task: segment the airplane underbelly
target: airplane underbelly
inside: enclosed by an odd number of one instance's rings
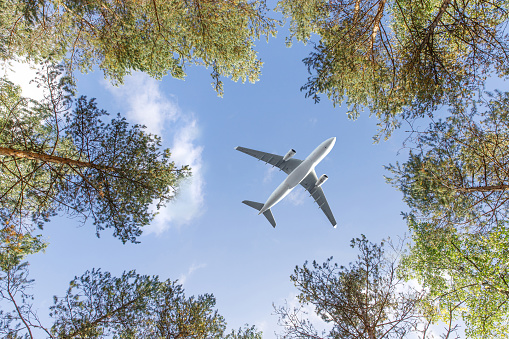
[[[263,210],[269,209],[281,200],[286,196],[310,173],[313,168],[314,163],[308,163],[305,161],[294,170],[288,176],[276,189],[270,196],[264,205]]]
[[[312,164],[309,164],[303,163],[297,167],[293,172],[291,172],[285,181],[290,189],[292,189],[296,186],[311,172],[312,168]]]
[[[289,188],[287,183],[286,180],[284,182],[280,184],[267,200],[264,206],[265,207],[270,208],[280,201],[281,200],[287,195],[289,194],[292,189],[293,188]]]

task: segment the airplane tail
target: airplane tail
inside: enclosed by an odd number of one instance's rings
[[[256,202],[245,200],[241,202],[259,211],[262,209],[263,205],[264,204]],[[269,209],[263,213],[263,214],[271,224],[275,229],[276,224],[275,220],[270,209]]]

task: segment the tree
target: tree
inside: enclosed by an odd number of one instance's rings
[[[21,261],[28,255],[44,250],[46,244],[41,239],[40,235],[36,236],[29,234],[22,234],[16,231],[14,225],[6,224],[0,231],[0,333],[3,338],[21,338],[17,333],[26,331],[32,336],[31,329],[36,328],[43,328],[37,316],[33,310],[31,304],[32,296],[28,293],[33,281],[28,278],[28,263]]]
[[[184,78],[186,65],[199,65],[212,68],[213,85],[218,93],[222,95],[222,84],[220,77],[230,77],[235,81],[240,80],[253,82],[258,79],[262,63],[257,57],[253,46],[255,39],[275,34],[276,21],[266,16],[266,5],[264,0],[192,1],[177,0],[173,1],[146,0],[141,1],[71,0],[4,0],[1,4],[5,12],[0,18],[0,29],[3,42],[0,54],[4,60],[19,57],[37,61],[49,58],[55,62],[64,61],[70,72],[75,69],[88,72],[97,64],[114,83],[121,82],[124,76],[134,71],[142,71],[159,79],[167,74],[180,79]]]
[[[54,297],[54,305],[50,307],[50,315],[55,321],[50,329],[42,326],[31,309],[30,296],[26,294],[10,301],[21,313],[11,316],[0,313],[0,323],[3,322],[2,330],[13,338],[35,338],[38,329],[44,330],[48,338],[198,338],[261,339],[261,333],[254,327],[246,326],[230,333],[226,333],[226,321],[215,309],[215,297],[210,294],[187,298],[181,285],[174,281],[159,281],[157,276],[142,276],[133,271],[125,272],[118,278],[100,270],[91,270],[72,280],[65,297]],[[26,268],[12,267],[12,271],[2,273],[2,279],[10,274],[19,290],[25,290],[30,282],[26,278]],[[21,280],[20,271],[24,274]],[[1,289],[2,293],[7,290]]]
[[[0,175],[2,179],[0,186],[0,216],[4,221],[21,227],[30,219],[40,226],[52,216],[61,213],[93,219],[97,234],[105,228],[114,228],[113,234],[123,242],[129,241],[134,242],[141,233],[141,228],[152,220],[155,214],[151,209],[151,204],[155,203],[158,209],[178,194],[178,181],[190,173],[188,167],[177,168],[170,160],[170,149],[162,150],[160,137],[145,133],[142,126],[137,125],[131,126],[119,115],[109,121],[104,119],[107,113],[97,108],[95,101],[80,96],[72,106],[72,94],[67,87],[66,78],[58,79],[59,70],[50,67],[42,79],[49,96],[41,103],[28,100],[20,96],[20,89],[5,80],[1,83],[3,96],[0,101]]]
[[[31,301],[33,297],[29,292],[31,286],[33,281],[28,278],[28,263],[24,263],[12,266],[6,271],[0,271],[0,305],[2,305],[0,312],[0,332],[3,338],[13,339],[16,338],[35,338],[34,332],[39,329],[49,331],[43,327],[32,306]]]
[[[484,235],[460,232],[453,227],[437,229],[433,223],[421,222],[410,216],[408,225],[413,232],[414,242],[408,255],[403,258],[402,264],[408,279],[416,278],[429,292],[422,302],[429,310],[434,310],[434,321],[441,320],[450,323],[455,320],[462,320],[466,326],[465,333],[470,338],[500,338],[509,336],[509,229],[506,222],[502,222]]]
[[[509,309],[507,305],[509,294],[507,270],[508,203],[509,125],[509,93],[497,92],[486,99],[481,97],[473,106],[458,105],[452,109],[448,118],[431,123],[428,129],[423,132],[415,131],[410,139],[413,148],[406,163],[388,166],[393,175],[389,181],[403,192],[404,198],[410,209],[405,216],[414,241],[402,265],[407,272],[407,279],[416,278],[429,292],[428,297],[423,303],[430,309],[436,309],[435,318],[448,322],[460,319],[466,324],[466,334],[471,337],[504,337],[509,335]]]
[[[301,310],[284,307],[276,308],[276,312],[280,317],[280,322],[285,331],[281,338],[378,338],[405,338],[422,320],[419,310],[419,303],[425,292],[415,290],[405,285],[404,281],[398,277],[398,261],[385,254],[383,241],[380,245],[371,243],[370,244],[363,234],[362,238],[352,239],[351,247],[357,247],[360,252],[357,261],[347,267],[332,263],[332,257],[321,265],[314,262],[311,269],[306,263],[301,267],[296,267],[291,279],[300,292],[298,299],[301,306],[310,305],[314,307],[316,314],[325,322],[333,325],[329,333],[323,331],[321,336],[309,320],[301,317]]]
[[[468,232],[475,231],[484,232],[493,227],[497,227],[508,219],[509,163],[509,93],[497,93],[490,96],[490,100],[483,101],[472,107],[469,114],[465,106],[456,107],[451,111],[452,115],[445,120],[432,123],[426,131],[415,133],[409,159],[402,165],[396,164],[388,167],[394,176],[387,180],[403,192],[404,198],[414,216],[432,223],[437,227],[458,227]]]
[[[349,117],[356,118],[364,107],[379,118],[380,135],[388,136],[404,120],[432,114],[437,108],[470,98],[473,92],[483,87],[487,77],[491,75],[506,77],[509,64],[509,50],[505,30],[509,13],[507,1],[494,2],[483,0],[468,1],[446,0],[421,1],[397,0],[392,1],[380,0],[361,1],[357,0],[311,1],[280,0],[277,7],[290,21],[290,38],[306,42],[310,40],[312,34],[318,34],[320,41],[315,45],[315,49],[304,61],[311,74],[302,90],[306,90],[306,96],[319,100],[319,95],[324,93],[336,106],[346,101]]]

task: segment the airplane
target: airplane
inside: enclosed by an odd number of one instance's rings
[[[332,137],[320,144],[305,160],[294,159],[293,157],[297,152],[293,149],[287,152],[285,156],[276,155],[238,146],[235,149],[277,167],[288,175],[286,179],[277,187],[264,204],[252,201],[244,200],[243,203],[259,211],[259,215],[263,214],[275,229],[276,223],[271,211],[272,207],[286,196],[300,183],[310,194],[328,218],[334,228],[336,228],[337,224],[323,192],[321,185],[329,178],[324,173],[319,179],[315,171],[315,167],[331,150],[335,144],[336,138]]]

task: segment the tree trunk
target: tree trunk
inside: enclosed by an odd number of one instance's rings
[[[354,13],[353,20],[355,24],[359,15],[360,8],[360,4],[361,0],[356,0],[354,11]]]
[[[429,41],[435,29],[450,3],[451,3],[451,0],[444,0],[435,18],[431,24],[428,28],[426,34],[418,48],[418,53],[415,54],[417,55],[421,54],[420,53],[420,52]]]
[[[108,166],[100,165],[89,162],[85,162],[61,157],[28,151],[17,150],[9,148],[0,147],[0,156],[11,156],[17,158],[31,159],[40,161],[79,167],[85,167],[92,168],[105,171],[114,171],[118,169]]]
[[[456,188],[457,191],[466,193],[475,192],[484,192],[501,191],[505,191],[509,190],[509,185],[505,184],[500,184],[502,185],[483,186],[471,187],[462,187]]]
[[[386,0],[381,0],[378,5],[377,13],[374,19],[374,23],[371,36],[370,43],[370,50],[373,57],[373,51],[375,39],[377,35],[380,28],[380,25],[384,10],[384,5],[385,7]]]

